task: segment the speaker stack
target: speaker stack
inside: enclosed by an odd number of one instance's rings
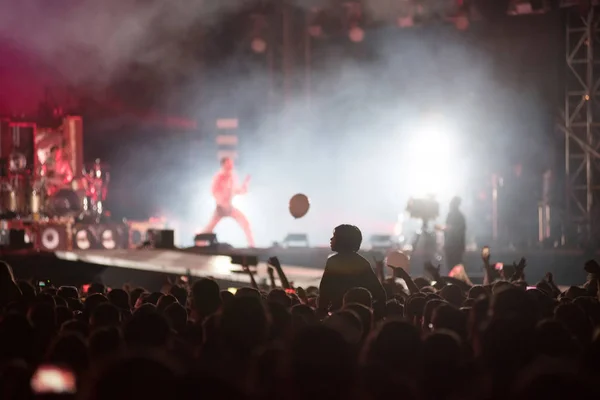
[[[171,249],[175,248],[174,241],[174,230],[168,230],[152,229],[148,231],[148,241],[151,247],[155,249]]]
[[[127,222],[129,230],[129,246],[132,248],[137,248],[141,246],[149,240],[148,232],[152,230],[159,230],[165,228],[166,224],[163,220],[154,218],[146,221],[129,221]]]
[[[104,223],[100,224],[76,224],[73,228],[73,250],[108,250],[127,249],[129,246],[129,234],[127,225],[120,223]]]
[[[31,248],[33,247],[32,241],[33,235],[31,227],[20,220],[0,220],[0,248],[7,250],[19,250]]]
[[[71,249],[71,225],[67,223],[58,223],[50,222],[48,223],[41,223],[36,225],[34,242],[38,250],[49,251],[66,251]]]

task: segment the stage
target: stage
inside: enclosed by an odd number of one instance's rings
[[[144,287],[150,290],[159,290],[168,277],[188,276],[191,280],[203,277],[211,277],[219,281],[223,288],[246,286],[250,283],[248,275],[241,272],[240,266],[231,263],[231,255],[256,255],[259,260],[258,266],[254,268],[256,281],[260,284],[268,280],[266,261],[270,256],[278,256],[289,281],[296,286],[318,286],[324,265],[331,252],[328,248],[277,248],[255,249],[231,249],[219,251],[191,248],[167,250],[146,249],[106,250],[81,250],[52,252],[25,250],[2,253],[2,258],[10,264],[19,279],[50,279],[57,285],[80,285],[94,281],[117,287],[127,284]],[[527,280],[531,285],[543,278],[547,272],[552,272],[557,283],[563,286],[579,285],[585,282],[586,275],[582,265],[591,256],[575,250],[531,250],[520,253],[507,251],[492,253],[493,262],[513,263],[523,256],[527,257],[528,263],[526,271]],[[478,252],[468,252],[465,257],[466,271],[474,283],[481,283],[483,276],[481,259]],[[417,254],[411,259],[411,273],[414,277],[422,275],[423,259]],[[382,256],[381,252],[363,252],[364,256],[371,261]]]
[[[2,259],[10,263],[17,278],[38,280],[49,279],[56,285],[81,285],[95,281],[114,287],[120,287],[124,284],[144,287],[150,290],[159,290],[168,278],[185,276],[192,280],[208,276],[218,281],[222,287],[238,287],[250,285],[250,279],[247,273],[242,272],[241,267],[232,263],[229,255],[203,254],[181,250],[127,249],[125,250],[81,250],[52,252],[24,250],[2,254]],[[322,272],[317,269],[283,263],[282,268],[291,282],[296,286],[318,286]],[[260,284],[265,283],[268,278],[266,262],[261,262],[251,269],[255,272],[255,279]],[[277,275],[275,280],[280,284]]]

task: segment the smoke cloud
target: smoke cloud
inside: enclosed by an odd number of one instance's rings
[[[186,39],[187,33],[200,21],[207,25],[217,20],[222,14],[238,7],[244,1],[236,0],[202,1],[184,0],[105,0],[101,1],[87,0],[20,0],[16,1],[2,1],[0,5],[0,38],[21,50],[39,57],[68,81],[107,81],[131,62],[151,65],[165,71],[173,70],[185,55],[179,53],[179,43]]]
[[[389,27],[367,30],[364,43],[352,43],[345,34],[313,41],[311,53],[311,91],[307,97],[304,62],[301,49],[296,53],[294,83],[284,113],[280,105],[280,77],[271,76],[263,55],[236,57],[250,51],[248,42],[233,48],[233,55],[214,70],[206,70],[185,81],[186,90],[180,91],[178,102],[187,104],[187,113],[213,129],[215,118],[234,117],[240,118],[240,174],[250,173],[253,177],[250,194],[239,204],[254,225],[258,243],[262,246],[291,232],[307,232],[314,244],[327,243],[328,229],[345,222],[358,224],[366,234],[389,233],[410,196],[419,195],[411,185],[423,168],[434,168],[457,179],[448,193],[439,194],[444,200],[456,194],[463,195],[468,210],[468,194],[485,186],[486,174],[507,161],[514,152],[524,153],[541,146],[547,114],[539,88],[555,85],[551,71],[537,67],[550,64],[555,54],[540,44],[552,42],[541,34],[533,38],[530,33],[541,26],[526,20],[515,34],[500,40],[473,28],[473,32],[457,32],[452,25],[398,29],[391,17]],[[197,25],[214,26],[223,16],[247,3],[241,0],[150,0],[25,0],[6,2],[0,3],[0,36],[19,49],[36,55],[66,80],[105,86],[133,63],[150,66],[165,75],[175,75],[190,55],[181,48],[193,49],[192,37]],[[118,153],[111,161],[113,179],[111,190],[128,195],[135,186],[135,207],[168,211],[198,230],[208,221],[214,205],[209,192],[210,177],[218,167],[213,149],[195,151],[191,146],[168,146],[173,140],[163,139],[153,152],[149,145]],[[456,151],[451,161],[428,158],[427,148],[420,159],[415,159],[410,142],[425,133],[419,128],[428,114],[443,115],[445,123],[436,134],[449,135],[449,140],[465,152]],[[287,200],[298,191],[307,194],[313,203],[309,214],[301,221],[293,221],[287,211]],[[216,229],[222,241],[244,244],[240,229],[229,220]],[[371,2],[371,13],[385,17],[394,14],[382,5],[396,2]],[[498,64],[498,54],[510,54],[512,63]],[[502,40],[520,45],[496,46]]]

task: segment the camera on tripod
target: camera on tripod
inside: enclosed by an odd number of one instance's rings
[[[410,198],[407,205],[406,209],[412,218],[419,219],[424,221],[428,221],[435,220],[439,216],[439,212],[440,204],[432,197],[427,198]]]

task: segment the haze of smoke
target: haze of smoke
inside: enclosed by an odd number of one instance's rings
[[[244,4],[242,0],[197,1],[193,0],[85,0],[81,1],[59,0],[48,1],[40,0],[1,0],[0,5],[0,36],[22,50],[41,58],[69,81],[74,82],[84,80],[105,82],[131,62],[150,64],[163,69],[173,68],[179,58],[177,42],[186,39],[187,31],[200,21],[206,24],[217,20],[222,14]]]

